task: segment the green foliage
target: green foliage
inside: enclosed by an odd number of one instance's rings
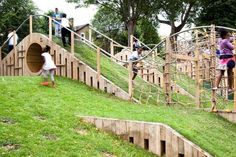
[[[156,28],[150,20],[146,18],[143,18],[138,22],[136,32],[133,34],[137,37],[144,43],[147,44],[156,44],[160,42],[160,38],[159,36]]]
[[[108,9],[111,9],[109,10],[115,14],[113,15],[120,15],[116,17],[120,17],[122,22],[125,24],[125,28],[127,29],[128,37],[128,42],[130,39],[130,35],[134,33],[136,25],[138,21],[141,17],[149,18],[151,17],[153,13],[155,13],[157,8],[155,4],[159,2],[160,1],[154,0],[123,0],[119,1],[115,0],[101,0],[97,1],[93,0],[66,0],[69,2],[76,2],[80,4],[83,3],[88,5],[91,4],[99,4],[100,7],[104,7]],[[127,43],[130,44],[130,42]]]
[[[3,33],[5,38],[6,38],[7,34],[8,34],[7,30],[8,28],[12,28],[16,29],[23,21],[29,17],[29,15],[35,14],[37,9],[36,8],[33,3],[32,0],[2,0],[0,4],[0,33]],[[26,33],[27,34],[29,33],[24,31],[27,30],[28,30],[29,25],[27,24],[28,25],[23,25],[23,28],[19,30],[18,35],[21,38],[25,37]]]
[[[201,11],[198,18],[196,20],[196,25],[209,25],[213,24],[223,26],[235,28],[236,26],[236,1],[234,0],[206,0],[202,1],[202,6]]]
[[[122,45],[126,45],[127,41],[127,33],[125,30],[125,25],[123,21],[121,20],[121,16],[117,14],[109,9],[105,7],[101,7],[96,14],[93,19],[92,24],[95,28],[104,34],[105,34],[116,41],[122,44]],[[138,21],[137,26],[134,35],[137,37],[142,41],[147,44],[155,44],[159,42],[160,40],[156,29],[152,22],[150,22],[150,20],[146,18],[142,18]],[[95,39],[95,43],[101,47],[105,48],[109,43],[108,41],[104,41],[104,39],[100,39],[95,36],[94,39]]]

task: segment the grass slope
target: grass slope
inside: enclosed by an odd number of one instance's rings
[[[171,126],[186,137],[213,155],[220,157],[235,157],[236,151],[236,125],[231,123],[216,115],[199,110],[189,109],[172,108],[163,106],[159,107],[152,105],[136,105],[116,98],[110,95],[99,92],[75,81],[62,78],[56,78],[57,86],[55,89],[41,86],[38,85],[41,79],[38,77],[0,77],[0,103],[0,112],[1,118],[9,118],[17,122],[11,125],[0,122],[0,146],[7,142],[20,144],[20,148],[15,151],[7,151],[0,147],[1,155],[10,156],[55,156],[59,154],[62,156],[101,156],[103,152],[108,152],[118,156],[152,156],[146,153],[120,141],[103,133],[100,133],[95,129],[82,123],[78,119],[78,115],[87,115],[136,120],[156,122],[161,122]],[[75,127],[89,132],[87,136],[82,136],[74,131]],[[55,135],[58,139],[52,141],[45,139],[45,135]],[[35,117],[46,117],[41,121]]]

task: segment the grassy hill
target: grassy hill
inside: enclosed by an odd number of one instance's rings
[[[231,123],[216,115],[199,110],[149,105],[139,105],[130,103],[90,88],[83,84],[63,78],[56,78],[57,88],[52,88],[44,87],[39,85],[41,77],[0,77],[0,138],[0,152],[1,156],[93,156],[104,156],[107,154],[112,154],[116,156],[152,156],[152,155],[123,142],[114,137],[104,133],[99,132],[94,128],[79,121],[78,116],[83,115],[97,116],[144,121],[161,122],[169,125],[189,139],[213,155],[221,157],[225,156],[230,157],[234,157],[236,153],[236,125]],[[9,151],[11,148],[16,150]]]

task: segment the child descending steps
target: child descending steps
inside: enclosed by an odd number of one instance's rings
[[[42,85],[48,85],[47,81],[48,77],[49,74],[50,76],[50,78],[52,83],[52,87],[55,87],[54,72],[56,68],[55,64],[54,63],[50,54],[49,55],[50,49],[51,48],[47,45],[46,47],[42,49],[42,53],[43,52],[41,55],[44,59],[44,63],[42,69],[42,75],[44,78],[44,83],[43,81]]]

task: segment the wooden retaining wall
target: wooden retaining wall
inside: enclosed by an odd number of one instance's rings
[[[41,71],[39,67],[44,63],[40,60],[41,54],[41,48],[47,45],[51,45],[51,52],[50,52],[57,67],[56,71],[56,75],[65,77],[70,78],[74,80],[78,80],[94,88],[99,89],[106,92],[114,95],[125,100],[130,100],[130,95],[122,89],[114,84],[106,78],[104,76],[100,75],[93,69],[77,58],[72,54],[66,50],[50,40],[48,37],[41,34],[36,33],[32,33],[32,34],[23,39],[16,47],[14,51],[13,49],[0,63],[0,76],[31,76],[40,75]]]
[[[229,112],[223,111],[218,111],[217,114],[221,116],[231,122],[235,123],[236,125],[236,111]]]
[[[172,157],[211,157],[211,155],[203,150],[199,147],[190,141],[185,138],[170,127],[166,125],[160,123],[156,123],[136,121],[121,120],[115,119],[95,117],[82,116],[81,119],[86,122],[93,124],[99,129],[119,135],[121,138],[137,145],[159,156]]]

